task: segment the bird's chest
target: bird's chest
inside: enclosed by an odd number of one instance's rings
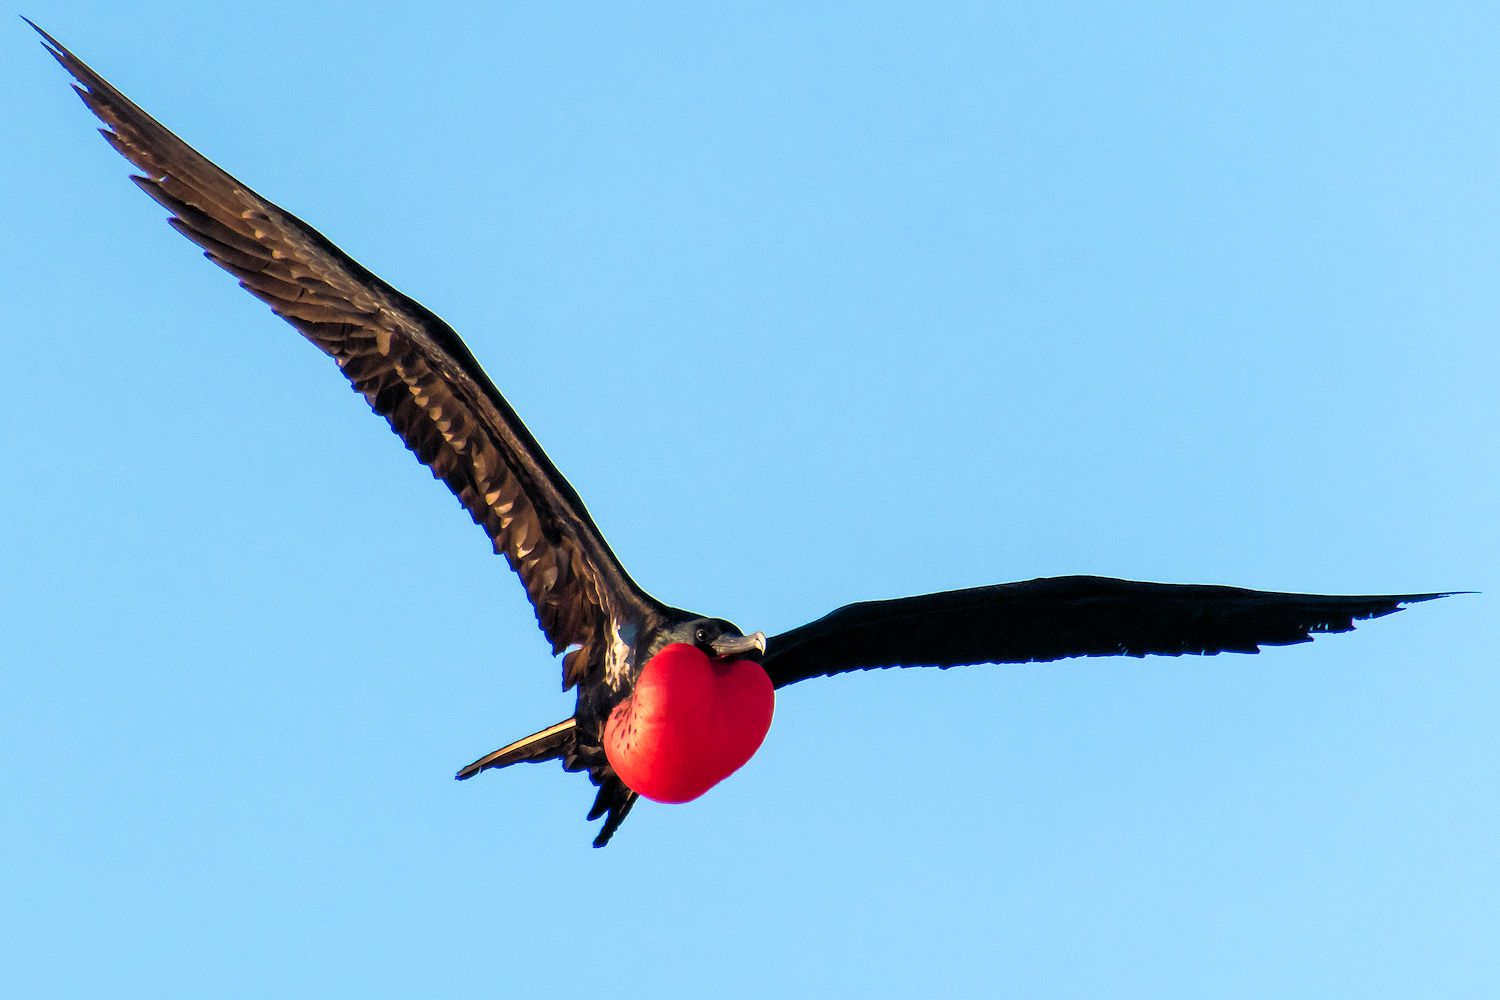
[[[753,661],[716,662],[693,646],[672,643],[644,664],[630,694],[612,707],[603,731],[604,751],[613,769],[631,790],[656,801],[684,802],[698,797],[748,762],[766,738],[774,711],[774,688],[763,668]]]

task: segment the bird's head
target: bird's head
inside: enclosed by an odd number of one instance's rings
[[[766,636],[760,630],[747,636],[735,625],[725,620],[716,618],[694,617],[678,620],[657,631],[647,652],[648,660],[663,648],[676,642],[696,647],[711,658],[718,660],[750,659],[758,662],[765,652]]]

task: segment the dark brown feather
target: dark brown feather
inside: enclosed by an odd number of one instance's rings
[[[347,379],[436,477],[444,481],[521,579],[554,653],[576,646],[565,660],[563,683],[569,688],[603,672],[607,645],[619,623],[649,614],[656,604],[629,579],[577,497],[450,327],[420,305],[377,278],[304,223],[263,198],[203,157],[128,99],[49,35],[38,29],[53,56],[78,82],[73,89],[108,128],[99,130],[112,147],[144,173],[131,179],[170,213],[173,228],[202,247],[208,257],[337,362]]]

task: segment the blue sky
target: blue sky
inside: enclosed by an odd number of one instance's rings
[[[0,678],[0,974],[17,996],[578,996],[1479,997],[1500,981],[1500,688],[1494,596],[1453,598],[1308,645],[1246,657],[1115,660],[850,676],[787,689],[767,745],[744,771],[693,805],[639,807],[608,850],[591,851],[587,782],[547,765],[453,783],[454,768],[571,710],[519,588],[460,510],[311,348],[165,226],[19,19],[0,40],[8,419],[0,437],[0,617],[7,646]],[[1129,11],[1092,5],[428,5],[399,14],[354,4],[38,4],[25,10],[171,128],[455,325],[576,487],[634,576],[660,597],[775,633],[848,601],[1074,572],[1332,593],[1499,589],[1496,372],[1500,365],[1500,18],[1483,5],[1161,5]],[[733,483],[704,473],[740,461]]]

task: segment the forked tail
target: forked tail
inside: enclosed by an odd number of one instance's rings
[[[565,758],[574,745],[575,720],[570,718],[494,751],[475,761],[456,773],[456,780],[465,780],[487,769],[500,768],[523,762],[535,762]]]

